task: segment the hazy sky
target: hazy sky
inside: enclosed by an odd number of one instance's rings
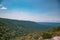
[[[5,18],[15,19],[22,20],[26,20],[40,22],[60,22],[60,15],[59,11],[60,7],[59,8],[60,4],[59,1],[60,3],[60,1],[56,0],[2,0],[4,1],[0,1],[0,17]]]

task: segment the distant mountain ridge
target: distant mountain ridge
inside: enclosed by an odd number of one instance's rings
[[[54,27],[59,26],[60,26],[60,23],[55,23],[43,22],[37,22],[29,21],[19,20],[15,20],[3,18],[0,18],[0,22],[2,22],[9,25],[10,26],[14,26],[12,28],[15,26],[21,27],[20,26],[27,29],[31,31],[43,31],[48,30]]]
[[[37,22],[41,25],[45,25],[46,27],[46,25],[52,27],[56,27],[60,26],[60,23],[58,22]]]
[[[14,27],[15,29],[16,26],[25,28],[31,31],[39,31],[46,30],[47,27],[44,27],[44,25],[41,25],[35,22],[29,21],[18,20],[14,20],[2,18],[0,18],[0,22],[5,23],[7,25],[11,26],[13,28]]]
[[[60,26],[60,23],[56,23],[50,22],[52,23],[48,22],[35,22],[31,21],[19,20],[15,20],[4,18],[0,18],[0,22],[4,22],[4,23],[9,25],[10,27],[10,25],[14,27],[15,26],[20,26],[27,29],[31,31],[43,31],[48,30],[54,27]]]

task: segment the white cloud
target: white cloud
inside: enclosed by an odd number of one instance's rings
[[[1,8],[0,6],[0,10],[6,10],[7,8],[3,6]]]

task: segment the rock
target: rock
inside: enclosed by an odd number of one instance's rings
[[[60,36],[56,36],[51,39],[52,40],[60,40]]]

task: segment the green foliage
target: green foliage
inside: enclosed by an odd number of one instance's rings
[[[43,33],[42,37],[44,38],[42,39],[48,39],[52,38],[52,34],[48,33]]]
[[[27,34],[28,33],[25,28],[24,28],[21,26],[17,26],[13,24],[8,23],[7,21],[5,22],[0,20],[0,40],[9,40],[16,37],[20,37]]]
[[[51,38],[55,36],[60,36],[60,27],[54,28],[52,30],[44,31],[46,32],[41,32],[41,28],[43,31],[42,25],[40,28],[40,25],[34,22],[26,21],[19,21],[15,20],[3,19],[0,18],[0,40],[40,40],[47,39]],[[31,29],[31,27],[32,27],[32,28]],[[39,33],[39,31],[40,31],[40,32]],[[33,33],[32,34],[32,32],[33,32]]]
[[[60,31],[60,26],[56,27],[52,30],[55,31]]]
[[[60,36],[60,27],[56,27],[58,28],[54,28],[51,30],[43,32],[36,32],[30,33],[27,35],[20,38],[21,40],[21,38],[27,40],[27,39],[32,40],[39,40],[50,39],[54,37],[55,36]],[[17,39],[19,39],[18,37]],[[59,30],[59,31],[58,32],[58,30]]]

